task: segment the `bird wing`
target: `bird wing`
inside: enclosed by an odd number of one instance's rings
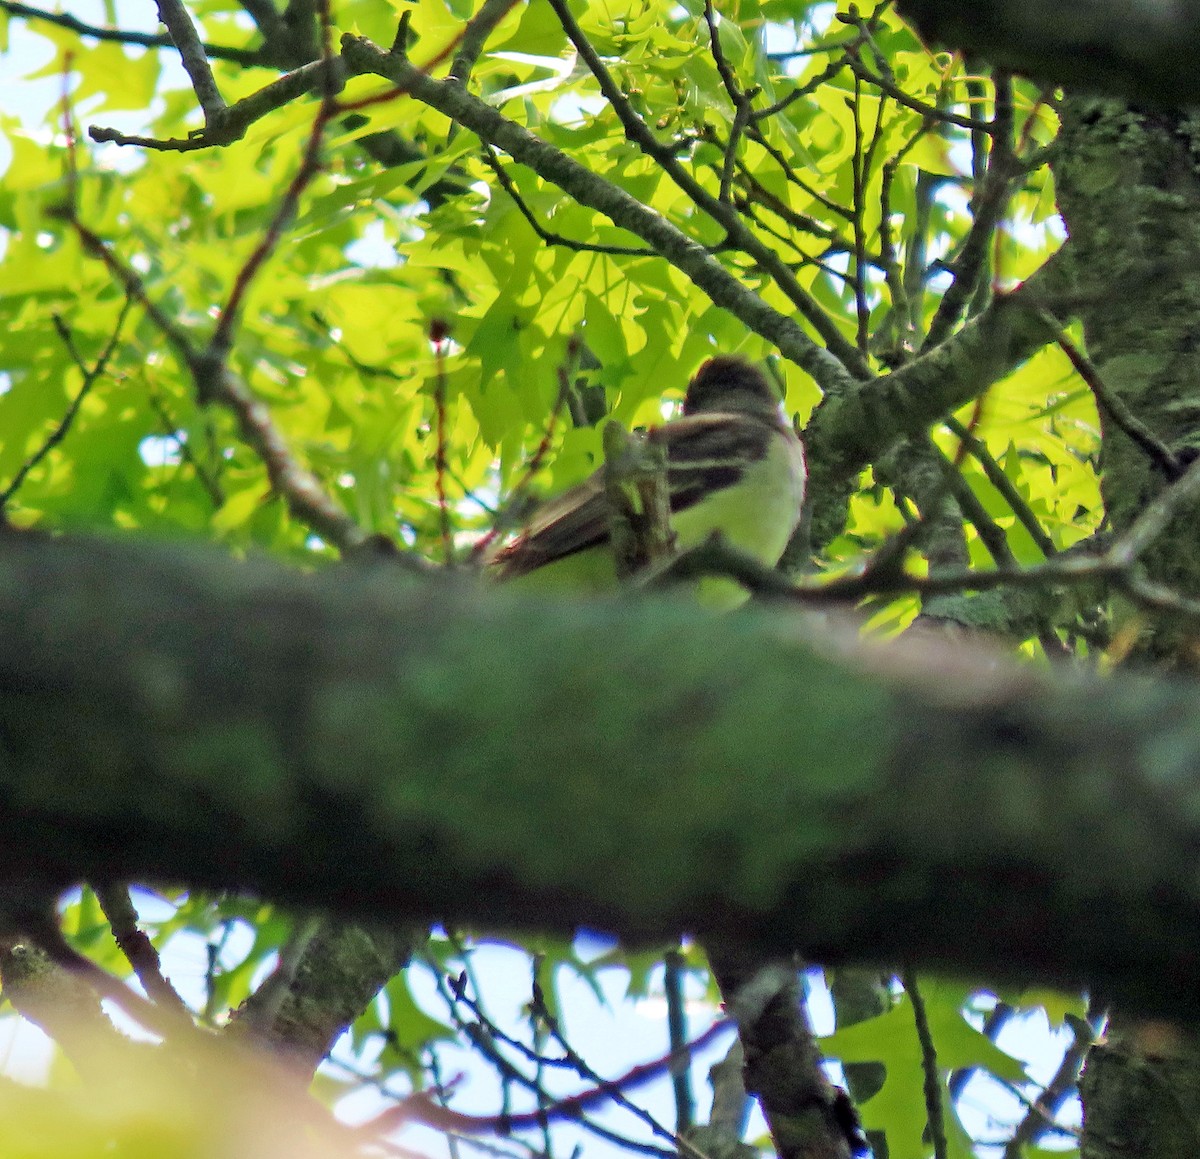
[[[573,554],[605,540],[608,535],[609,506],[605,496],[602,469],[580,483],[540,506],[520,535],[492,555],[488,565],[496,567],[496,578],[509,579],[524,575],[546,564]]]
[[[666,445],[668,486],[672,514],[694,506],[712,493],[735,485],[749,466],[767,454],[772,438],[779,437],[780,427],[747,414],[706,412],[676,420],[648,432],[648,439]],[[542,566],[607,541],[609,534],[609,509],[602,467],[581,483],[539,507],[520,536],[494,554],[490,560],[500,579],[516,578]]]
[[[767,455],[772,440],[781,434],[781,423],[771,423],[753,415],[737,412],[704,412],[665,425],[652,432],[650,437],[659,439],[667,445],[669,487],[672,513],[678,513],[700,502],[713,493],[736,485],[749,467]]]

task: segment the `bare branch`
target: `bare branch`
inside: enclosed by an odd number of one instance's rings
[[[928,120],[956,126],[961,128],[988,133],[995,131],[992,123],[978,118],[952,113],[911,96],[891,78],[872,71],[865,63],[856,48],[852,45],[846,49],[846,61],[856,75],[905,107],[920,114]]]
[[[468,22],[458,44],[458,50],[450,69],[450,76],[461,83],[465,84],[487,40],[510,10],[515,6],[517,0],[484,0],[479,9]]]
[[[1046,557],[1056,554],[1057,549],[1052,539],[1047,535],[1040,522],[1018,491],[1011,480],[988,450],[985,444],[951,415],[942,422],[959,440],[979,465],[988,481],[998,490],[1016,517]]]
[[[181,0],[156,0],[160,20],[167,28],[172,40],[179,52],[183,65],[189,76],[207,124],[218,123],[227,106],[219,91],[203,46],[192,20]]]
[[[13,0],[0,0],[0,11],[26,19],[40,21],[62,27],[79,35],[97,40],[153,48],[174,48],[173,38],[165,34],[151,34],[86,23],[66,13],[50,12]],[[261,63],[258,50],[246,49],[201,42],[200,47],[209,60],[225,60],[245,66],[252,66]]]
[[[1119,395],[1108,387],[1098,369],[1067,335],[1056,318],[1046,309],[1040,314],[1055,336],[1055,340],[1093,394],[1099,410],[1132,440],[1162,472],[1169,481],[1175,481],[1183,477],[1185,466],[1164,442],[1144,423],[1138,418]]]
[[[163,975],[158,953],[148,936],[138,926],[139,916],[131,900],[128,888],[123,885],[98,885],[95,889],[96,897],[108,921],[117,945],[125,956],[149,997],[165,1010],[174,1010],[190,1026],[192,1022],[192,1014],[170,981]]]
[[[296,69],[225,109],[221,116],[186,138],[153,138],[125,134],[113,129],[100,126],[89,126],[88,136],[94,141],[136,146],[161,151],[187,152],[227,145],[242,138],[251,125],[263,117],[317,87],[342,86],[343,70],[338,59],[317,60]]]
[[[549,245],[559,245],[577,252],[593,252],[616,256],[655,257],[659,255],[655,250],[641,247],[623,246],[581,241],[569,238],[546,229],[526,203],[507,172],[495,151],[488,142],[483,141],[483,157],[495,175],[500,186],[510,197],[523,217],[541,240]]]

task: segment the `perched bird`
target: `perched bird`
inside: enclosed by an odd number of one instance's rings
[[[771,566],[777,563],[800,519],[806,475],[802,444],[782,412],[779,399],[761,371],[738,357],[718,356],[704,363],[686,389],[682,417],[649,430],[647,440],[665,446],[672,525],[680,551],[703,541],[716,530],[731,544]],[[609,509],[602,468],[583,482],[538,507],[519,536],[493,553],[487,564],[494,579],[509,580],[527,576],[531,582],[593,592],[613,589],[617,572],[609,545]],[[739,586],[728,580],[701,580],[701,600],[713,606],[731,606],[745,597]]]

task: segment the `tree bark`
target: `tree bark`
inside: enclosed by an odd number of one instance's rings
[[[1200,242],[1200,178],[1197,167],[1200,120],[1187,112],[1140,109],[1121,101],[1069,95],[1058,105],[1062,127],[1053,164],[1058,204],[1071,237],[1068,253],[1079,289],[1078,308],[1091,358],[1116,406],[1100,398],[1103,445],[1102,487],[1108,519],[1115,533],[1123,533],[1170,481],[1168,469],[1130,436],[1117,408],[1134,417],[1181,464],[1191,463],[1200,447],[1200,410],[1195,389],[1200,363],[1194,336],[1200,313],[1200,280],[1196,273]],[[1138,1033],[1125,1033],[1091,1050],[1081,1090],[1085,1105],[1084,1159],[1153,1155],[1165,1159],[1194,1155],[1197,1141],[1194,1106],[1200,1083],[1200,1055],[1194,1042],[1180,1038],[1167,1057],[1159,1057]],[[1195,532],[1200,510],[1195,504],[1181,509],[1141,562],[1151,577],[1185,594],[1200,592],[1200,553]],[[1117,618],[1131,658],[1193,670],[1197,667],[1195,624],[1154,621],[1117,605]]]
[[[1200,87],[1193,64],[1200,50],[1200,6],[1191,0],[1166,4],[1150,0],[1089,0],[1085,3],[1047,5],[1041,0],[989,0],[985,3],[965,3],[961,0],[901,0],[897,7],[927,41],[986,57],[992,64],[1029,75],[1035,79],[1120,94],[1165,105],[1192,103],[1200,96]]]
[[[1186,871],[1200,848],[1200,698],[1192,686],[1127,678],[1046,680],[991,658],[932,644],[862,650],[785,612],[707,618],[684,601],[549,602],[454,582],[418,584],[385,567],[300,576],[263,561],[234,562],[204,551],[6,535],[0,544],[0,877],[19,899],[76,880],[164,880],[256,890],[274,898],[400,922],[439,920],[563,930],[586,924],[639,940],[688,932],[728,938],[765,955],[801,949],[818,962],[894,961],[1096,984],[1134,1009],[1194,1013],[1200,988],[1200,879]]]

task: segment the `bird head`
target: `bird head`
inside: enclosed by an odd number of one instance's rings
[[[690,382],[685,395],[682,412],[685,416],[708,412],[743,412],[760,413],[770,417],[778,416],[780,403],[779,395],[759,369],[741,358],[730,356],[717,356],[705,362]]]

